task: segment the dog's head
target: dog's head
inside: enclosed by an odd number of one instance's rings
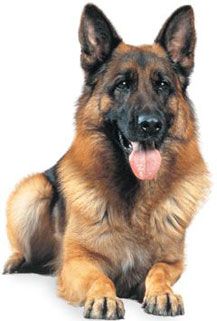
[[[83,122],[87,128],[102,131],[129,163],[133,173],[141,180],[150,180],[156,177],[161,164],[162,156],[169,155],[170,146],[173,142],[173,154],[176,149],[175,145],[183,144],[193,137],[195,129],[193,113],[186,94],[186,89],[193,66],[194,60],[195,35],[193,9],[189,6],[184,6],[175,11],[162,28],[153,45],[131,46],[124,43],[102,11],[93,5],[87,5],[84,9],[81,20],[79,35],[81,46],[81,63],[85,73],[85,81],[84,94],[81,99],[77,114],[77,122]]]

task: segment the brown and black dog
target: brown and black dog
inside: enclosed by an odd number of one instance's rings
[[[206,194],[209,184],[207,169],[199,150],[197,139],[197,129],[194,112],[186,92],[194,61],[195,35],[193,9],[189,6],[184,6],[175,11],[162,28],[153,45],[132,46],[124,43],[102,11],[90,4],[85,6],[81,20],[79,35],[81,46],[81,64],[85,73],[85,83],[76,114],[76,136],[70,148],[54,167],[45,172],[28,177],[20,183],[10,197],[7,210],[8,220],[7,229],[13,252],[5,266],[5,273],[22,272],[56,272],[58,279],[58,294],[74,305],[84,305],[84,316],[88,318],[119,319],[124,318],[124,307],[119,297],[135,298],[143,302],[143,307],[146,312],[158,315],[179,315],[184,313],[182,297],[173,293],[172,286],[183,272],[183,264],[185,231]]]

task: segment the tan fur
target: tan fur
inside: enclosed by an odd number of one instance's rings
[[[130,219],[126,219],[118,196],[113,194],[109,187],[100,183],[100,176],[103,172],[102,167],[111,166],[113,162],[112,155],[110,164],[99,160],[99,155],[103,155],[105,149],[104,136],[87,135],[82,125],[78,128],[76,137],[72,146],[58,166],[58,172],[61,183],[61,188],[66,204],[67,225],[63,240],[62,262],[58,277],[58,290],[60,295],[73,304],[78,305],[86,303],[88,308],[89,301],[94,297],[100,300],[103,296],[115,299],[116,295],[115,287],[111,280],[118,278],[119,286],[123,286],[127,279],[129,287],[143,277],[145,281],[146,274],[150,270],[146,283],[148,294],[144,297],[151,300],[159,293],[160,306],[165,300],[164,295],[170,293],[174,306],[174,312],[178,301],[177,297],[172,295],[171,286],[180,275],[182,271],[183,259],[183,243],[185,231],[198,207],[198,201],[204,198],[205,192],[208,187],[207,172],[195,140],[191,140],[181,149],[173,143],[172,149],[180,149],[177,165],[178,177],[173,181],[168,181],[164,175],[164,169],[167,165],[166,153],[159,176],[159,181],[144,183],[144,196],[142,189]],[[26,261],[31,260],[30,240],[36,238],[39,243],[34,252],[40,252],[40,260],[45,255],[50,247],[56,247],[61,241],[61,232],[54,233],[53,223],[49,219],[49,206],[52,195],[52,187],[43,175],[39,174],[24,180],[10,197],[8,204],[8,235],[13,248],[13,254],[7,263],[7,267],[23,259],[25,253]],[[97,95],[89,101],[86,107],[85,112],[88,117],[90,107],[93,122],[101,120],[93,118],[93,110],[98,103]],[[165,272],[157,262],[165,262],[166,269],[173,269],[174,278],[170,278],[166,281],[164,276]],[[170,184],[170,194],[163,194],[159,184]],[[90,179],[84,178],[83,173],[94,171],[95,175]],[[193,136],[192,129],[188,128],[186,132],[180,135],[187,137]],[[179,102],[181,110],[185,110],[185,103],[181,96]],[[147,188],[156,191],[149,195]],[[182,115],[177,121],[182,122]],[[93,143],[98,149],[93,150]],[[46,245],[44,249],[40,240]],[[177,126],[174,131],[180,130]]]
[[[23,180],[16,188],[9,198],[7,209],[7,225],[8,235],[12,248],[13,253],[6,265],[5,269],[13,268],[12,263],[15,265],[22,262],[25,258],[26,262],[30,262],[34,259],[37,263],[37,260],[42,261],[45,256],[51,252],[51,248],[57,247],[57,242],[53,231],[51,225],[49,214],[50,199],[51,199],[53,192],[52,187],[45,177],[41,174],[35,174],[37,175],[30,176]]]
[[[58,178],[58,189],[64,201],[64,209],[57,206],[49,213],[54,189],[43,174],[34,175],[21,182],[9,198],[7,214],[8,218],[8,234],[12,247],[13,253],[6,265],[6,272],[11,271],[23,261],[41,263],[47,255],[58,262],[57,274],[59,295],[74,305],[84,305],[84,317],[115,319],[124,315],[124,307],[119,298],[124,296],[131,297],[131,292],[144,302],[144,308],[148,308],[148,313],[153,313],[156,306],[160,315],[174,315],[183,313],[183,305],[181,297],[173,293],[172,286],[182,274],[184,263],[184,241],[186,229],[189,225],[199,206],[206,196],[209,186],[208,172],[198,147],[196,128],[189,105],[182,92],[183,79],[173,75],[176,93],[170,100],[170,109],[177,116],[161,149],[162,161],[157,179],[150,181],[141,181],[132,207],[122,196],[115,181],[116,159],[110,142],[102,131],[96,131],[103,123],[103,114],[111,108],[112,102],[108,93],[104,91],[105,82],[113,78],[119,66],[133,68],[144,82],[140,82],[141,93],[148,89],[148,80],[163,59],[165,68],[170,70],[164,49],[158,44],[137,47],[128,45],[121,42],[114,51],[112,58],[108,65],[105,79],[100,74],[92,93],[86,89],[80,99],[76,119],[76,134],[73,144],[56,166],[56,174]],[[159,60],[154,58],[146,68],[142,68],[136,61],[122,61],[122,55],[136,52],[154,54]],[[97,57],[84,53],[84,66]],[[171,307],[169,313],[165,308],[169,303]],[[92,44],[96,45],[93,35],[91,34]],[[107,306],[106,316],[102,313]],[[60,217],[64,213],[64,222]]]

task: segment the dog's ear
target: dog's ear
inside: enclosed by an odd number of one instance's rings
[[[93,72],[99,68],[109,57],[114,49],[121,41],[121,39],[110,22],[101,10],[94,5],[88,3],[84,8],[82,15],[81,20],[79,31],[79,38],[81,46],[81,64],[83,68],[86,72]]]
[[[194,23],[194,15],[192,7],[187,5],[176,10],[168,19],[163,26],[155,41],[157,43],[161,45],[165,49],[177,72],[179,73],[181,81],[184,87],[186,87],[188,83],[188,77],[193,69],[194,63],[194,52],[196,39]]]

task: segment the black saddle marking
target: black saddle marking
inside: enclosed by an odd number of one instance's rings
[[[52,213],[52,210],[56,204],[60,199],[60,194],[58,190],[58,183],[56,171],[56,165],[54,165],[54,166],[44,172],[44,174],[52,186],[53,190],[53,195],[50,206]]]

